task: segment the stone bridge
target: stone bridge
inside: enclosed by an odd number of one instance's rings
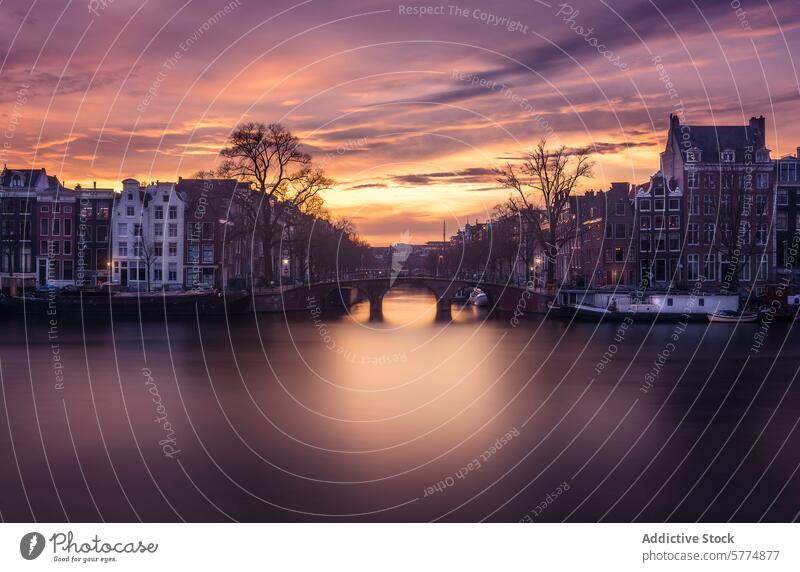
[[[350,297],[354,291],[370,301],[370,320],[381,320],[383,298],[390,289],[397,285],[413,285],[429,290],[437,301],[437,319],[450,319],[451,305],[460,290],[470,291],[476,285],[484,291],[488,298],[488,309],[511,312],[542,313],[546,311],[546,296],[539,291],[527,290],[523,287],[505,283],[483,282],[478,280],[454,279],[439,277],[416,277],[403,276],[395,278],[355,278],[305,285],[284,289],[280,294],[280,306],[273,309],[296,310],[316,308],[324,312],[327,308],[348,306],[355,299]]]

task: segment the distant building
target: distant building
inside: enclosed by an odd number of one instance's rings
[[[36,253],[35,217],[37,196],[38,191],[48,189],[51,183],[44,169],[9,169],[5,166],[0,174],[0,284],[5,288],[10,287],[13,281],[15,287],[32,286],[36,283],[36,271],[34,265]]]

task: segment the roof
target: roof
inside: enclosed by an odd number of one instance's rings
[[[672,135],[679,144],[682,150],[697,149],[701,151],[700,162],[720,162],[721,151],[732,150],[736,153],[736,162],[743,162],[747,147],[751,148],[751,153],[765,147],[765,121],[763,117],[751,118],[748,125],[693,125],[681,124],[677,116],[672,116],[670,127]]]

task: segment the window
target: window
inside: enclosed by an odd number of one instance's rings
[[[745,282],[751,280],[751,265],[749,257],[745,257],[744,262],[741,266],[740,277]]]
[[[69,260],[65,260],[63,263],[63,280],[74,280],[73,271],[73,261]]]
[[[64,211],[62,211],[66,214],[70,214],[74,211],[72,211],[72,206],[66,205],[64,207]]]
[[[673,252],[680,251],[680,234],[674,232],[669,234],[669,250]]]
[[[694,281],[698,280],[699,276],[699,254],[689,254],[687,257],[687,280]]]
[[[142,225],[139,223],[135,223],[133,226],[133,232],[134,236],[142,236]]]
[[[161,265],[157,265],[154,269],[154,281],[159,282],[163,281],[163,269]]]
[[[689,215],[699,215],[700,213],[699,195],[693,195],[689,197]]]
[[[766,281],[768,278],[768,270],[769,272],[768,263],[768,255],[762,254],[760,258],[759,273],[758,280]]]
[[[650,216],[640,216],[640,230],[650,230],[651,228],[651,221]]]
[[[777,190],[776,201],[778,205],[784,206],[788,205],[788,193],[787,189],[782,189],[780,188]]]
[[[654,199],[654,210],[659,212],[664,210],[665,204],[665,200],[661,198],[658,198]]]
[[[193,223],[188,223],[186,231],[187,239],[193,241],[199,241],[201,237],[201,223],[191,222]],[[610,225],[607,225],[606,230],[606,238],[613,238],[610,232]]]
[[[672,307],[674,305],[674,301],[673,298],[668,298],[667,301],[667,306]]]
[[[623,239],[626,238],[626,225],[624,224],[615,224],[615,238],[619,239]]]
[[[698,301],[698,306],[703,307],[705,302],[704,298],[699,298]]]
[[[50,211],[49,205],[46,205],[44,204],[40,206],[40,213],[49,213]]]
[[[798,229],[800,229],[800,212],[797,212],[796,215],[796,224],[795,228]]]
[[[686,161],[689,163],[694,163],[699,162],[700,158],[700,153],[694,150],[687,150],[685,153],[686,157]]]
[[[143,255],[143,245],[141,241],[137,240],[133,243],[133,253],[134,257],[142,257]]]
[[[704,243],[710,245],[714,243],[715,235],[715,223],[704,223]]]
[[[742,244],[748,245],[751,243],[750,234],[750,225],[746,222],[742,222],[739,227],[738,234],[741,238]]]
[[[716,212],[716,204],[715,197],[711,195],[707,194],[703,196],[704,208],[704,215],[714,215]]]
[[[644,235],[640,237],[640,252],[651,252],[651,235]]]
[[[48,241],[46,240],[41,240],[40,243],[40,254],[47,256],[48,255]]]
[[[177,218],[177,206],[172,205],[168,207],[169,211],[168,210],[168,215],[170,220],[176,220]]]
[[[133,199],[133,194],[132,192],[128,192],[127,195],[127,201],[132,201]]]
[[[122,237],[124,237],[128,236],[128,227],[127,223],[119,223],[118,226],[118,235]]]
[[[173,257],[177,256],[177,243],[175,242],[169,242],[168,245],[168,256]]]
[[[680,216],[678,215],[669,215],[668,219],[668,223],[669,229],[674,230],[676,230],[680,228]]]
[[[731,189],[733,185],[733,174],[726,173],[722,175],[722,188],[725,189]]]
[[[168,237],[173,238],[177,238],[178,234],[178,230],[177,223],[169,223],[168,226]]]
[[[67,240],[63,241],[63,254],[66,255],[71,255],[72,253],[72,241],[70,240]]]
[[[177,263],[171,261],[168,265],[168,281],[172,282],[177,281]]]
[[[213,240],[213,232],[214,228],[213,223],[207,222],[202,223],[202,236],[203,240]],[[623,206],[623,216],[624,214],[624,204]]]
[[[164,227],[163,223],[155,223],[154,228],[154,236],[159,238],[163,237],[163,233]]]
[[[56,240],[55,240],[51,242],[52,252],[53,255],[60,255],[61,253],[61,245],[60,241]]]
[[[97,211],[97,219],[102,220],[108,220],[110,213],[110,207],[103,203],[98,204]]]
[[[761,189],[767,189],[769,186],[769,173],[760,172],[762,173],[757,173],[756,180],[756,188]]]
[[[13,175],[11,181],[11,187],[22,187],[23,185],[22,178],[18,175]]]
[[[716,183],[715,176],[712,174],[706,174],[704,177],[704,184],[705,188],[710,189],[715,189],[716,187]]]
[[[617,216],[624,216],[625,212],[625,204],[623,199],[621,199],[616,202],[615,209],[615,211]]]
[[[624,262],[625,256],[624,248],[620,247],[616,247],[614,250],[614,262]],[[209,262],[213,262],[213,247],[210,247],[210,252],[208,253],[206,251],[207,246],[204,246],[203,253],[204,263]],[[209,261],[206,260],[208,254]]]
[[[755,197],[755,205],[756,215],[760,216],[766,214],[766,205],[767,201],[765,195],[760,194]]]
[[[768,230],[768,224],[764,223],[759,223],[757,227],[755,239],[758,246],[763,246],[767,244]]]
[[[650,204],[650,199],[640,199],[639,205],[640,207],[639,211],[650,211],[651,203]]]
[[[127,206],[126,209],[126,216],[130,217],[134,217],[135,215],[135,211],[133,206]]]
[[[656,246],[656,252],[664,252],[666,249],[665,240],[665,236],[661,234],[660,234],[655,237]]]
[[[657,230],[662,230],[664,227],[664,216],[662,215],[655,215],[654,218],[654,229]]]
[[[63,220],[63,235],[66,236],[71,236],[72,234],[72,219],[67,218]]]
[[[191,264],[195,264],[199,263],[199,244],[193,243],[188,245],[187,256],[188,257],[187,262]]]
[[[154,211],[154,218],[157,220],[162,220],[164,217],[164,213],[163,206],[155,206]]]
[[[722,161],[727,163],[731,163],[735,162],[735,152],[731,150],[726,150],[722,152]]]
[[[662,259],[657,259],[654,264],[655,268],[655,280],[658,282],[665,282],[667,279],[667,269],[666,260]]]
[[[699,223],[689,223],[687,226],[687,240],[689,245],[699,245]]]
[[[776,218],[776,230],[780,231],[784,231],[788,230],[788,214],[785,212],[778,212]]]
[[[128,243],[126,242],[122,242],[118,243],[118,253],[120,257],[126,257],[128,254]]]
[[[166,203],[169,202],[169,194],[165,193],[166,194],[162,195],[162,202]]]
[[[693,170],[689,170],[687,173],[687,185],[689,189],[694,189],[698,188],[698,180],[699,180],[697,172]]]
[[[60,236],[61,232],[61,220],[58,218],[54,218],[52,221],[52,235],[55,236]]]
[[[40,234],[41,236],[45,236],[49,235],[49,228],[50,226],[49,219],[40,219]]]
[[[163,255],[163,244],[159,242],[154,244],[154,257],[162,257]]]
[[[706,254],[705,256],[704,275],[705,279],[711,281],[716,280],[716,256],[713,254]]]
[[[680,199],[674,198],[670,198],[669,201],[669,210],[672,211],[676,211],[680,210]]]
[[[214,262],[214,245],[205,244],[202,248],[202,262],[205,264],[210,264]],[[617,258],[617,262],[624,262],[624,249],[618,247],[615,251],[615,256],[617,256],[616,250],[623,254]]]

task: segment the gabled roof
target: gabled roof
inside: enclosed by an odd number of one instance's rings
[[[681,124],[677,116],[672,115],[670,123],[670,133],[674,139],[678,143],[682,153],[688,150],[699,150],[701,154],[700,161],[705,163],[710,162],[720,162],[721,152],[728,150],[732,150],[736,153],[735,162],[743,162],[747,147],[751,147],[753,153],[764,148],[765,140],[765,121],[763,117],[751,118],[748,125],[693,125]]]

